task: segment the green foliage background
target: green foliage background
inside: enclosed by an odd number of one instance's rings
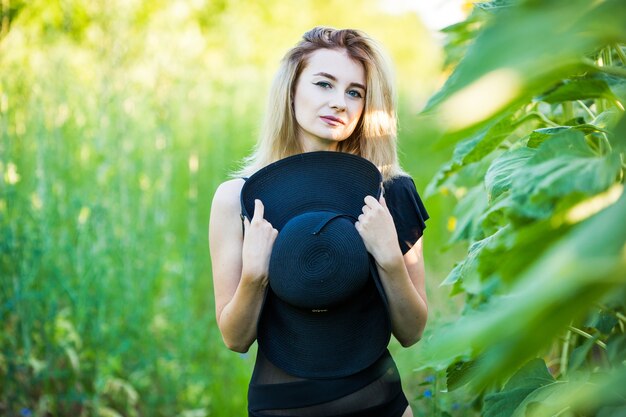
[[[527,1],[498,0],[476,4],[466,21],[445,29],[444,46],[425,29],[415,15],[385,13],[378,2],[255,2],[248,0],[110,1],[52,0],[3,0],[0,37],[0,414],[11,416],[245,416],[246,388],[255,353],[240,355],[225,349],[216,326],[206,233],[212,193],[254,144],[271,77],[282,54],[314,25],[361,28],[384,43],[395,61],[400,92],[400,148],[403,165],[414,177],[431,216],[424,239],[430,314],[424,340],[410,350],[391,344],[416,416],[623,415],[626,401],[620,388],[625,382],[626,197],[623,192],[626,130],[625,9],[619,0]]]

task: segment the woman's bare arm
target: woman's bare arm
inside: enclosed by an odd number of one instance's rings
[[[428,311],[425,287],[425,277],[422,248],[423,244],[421,237],[406,254],[402,255],[393,220],[383,196],[378,202],[373,196],[367,196],[365,200],[363,211],[355,225],[361,235],[368,250],[373,255],[388,300],[393,334],[403,346],[407,347],[416,343],[421,337],[426,324]]]
[[[256,338],[256,328],[267,284],[267,270],[271,251],[277,232],[263,217],[263,205],[258,199],[255,206],[255,215],[251,222],[246,221],[246,235],[242,237],[242,226],[240,216],[240,194],[244,181],[236,179],[221,184],[216,191],[212,205],[209,228],[209,240],[212,265],[217,323],[222,335],[224,342],[229,349],[239,352],[246,352]]]
[[[425,286],[425,271],[423,259],[423,238],[422,236],[407,253],[402,255],[400,250],[385,260],[377,261],[378,270],[389,304],[393,334],[403,346],[408,347],[420,340],[427,321],[428,310]]]

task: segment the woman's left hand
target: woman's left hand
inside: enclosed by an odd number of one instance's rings
[[[372,254],[378,264],[383,264],[400,252],[398,240],[393,219],[383,195],[378,202],[373,196],[367,196],[364,200],[365,204],[362,209],[363,213],[358,218],[355,227],[363,240],[368,252]]]

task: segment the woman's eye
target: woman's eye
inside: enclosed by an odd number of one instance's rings
[[[349,92],[348,90],[348,95],[355,98],[362,98],[362,94],[359,91],[355,90],[350,90]]]
[[[330,83],[324,81],[320,81],[314,84],[317,85],[323,88],[329,88],[331,87]]]

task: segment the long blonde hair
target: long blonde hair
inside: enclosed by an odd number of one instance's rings
[[[293,97],[297,79],[306,65],[308,56],[313,52],[319,49],[345,50],[349,57],[363,65],[366,77],[366,90],[364,111],[353,133],[346,139],[338,144],[337,150],[362,156],[378,166],[385,180],[405,173],[399,165],[397,154],[397,134],[396,95],[393,83],[393,75],[388,58],[378,43],[361,31],[350,29],[339,30],[326,27],[315,27],[303,35],[303,39],[285,55],[272,84],[266,113],[261,134],[252,154],[244,158],[242,167],[233,173],[233,177],[249,176],[261,168],[275,161],[304,151],[297,138],[297,124],[293,110]]]

